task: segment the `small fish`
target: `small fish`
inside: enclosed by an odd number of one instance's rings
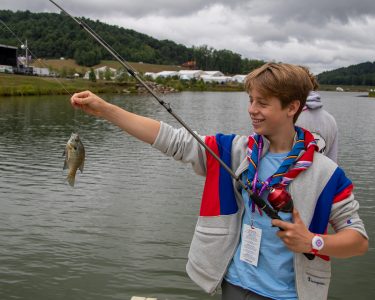
[[[67,179],[68,183],[73,187],[75,182],[75,176],[78,169],[83,172],[85,156],[85,150],[83,145],[80,139],[78,134],[72,132],[72,134],[66,145],[65,151],[64,151],[63,155],[65,158],[63,170],[69,169]]]

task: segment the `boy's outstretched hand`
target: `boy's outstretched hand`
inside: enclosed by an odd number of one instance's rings
[[[289,250],[299,253],[309,253],[311,250],[311,241],[315,234],[311,233],[303,222],[296,208],[293,208],[293,218],[294,222],[292,223],[274,219],[272,221],[272,225],[284,229],[277,232],[277,234],[282,240],[285,244]]]
[[[105,113],[106,109],[109,105],[109,103],[108,103],[93,93],[89,91],[82,91],[84,92],[75,93],[71,98],[71,103],[73,107],[82,109],[85,112],[92,115],[99,117],[103,117],[104,112]]]

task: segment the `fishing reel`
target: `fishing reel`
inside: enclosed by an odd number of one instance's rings
[[[293,210],[294,205],[293,204],[292,198],[290,194],[285,188],[285,187],[279,184],[272,186],[269,190],[268,201],[276,211],[291,213]]]

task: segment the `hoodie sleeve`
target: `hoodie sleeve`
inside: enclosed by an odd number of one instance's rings
[[[334,162],[338,163],[338,131],[336,130],[334,133],[333,139],[329,149],[328,150],[326,154],[326,156],[333,160]],[[337,124],[336,127],[337,128]]]
[[[161,121],[161,126],[157,137],[152,147],[157,149],[166,155],[172,157],[176,160],[186,163],[191,163],[194,171],[196,173],[199,175],[205,176],[206,172],[206,159],[205,150],[189,132],[185,128],[181,128],[177,129]],[[200,138],[204,141],[205,137],[200,135]]]
[[[353,192],[353,185],[349,179],[345,175],[342,169],[338,167],[335,172],[333,176],[337,178],[337,187],[333,201],[330,217],[330,222],[332,226],[336,232],[340,231],[344,229],[352,229],[357,231],[361,233],[364,237],[368,239],[368,236],[365,229],[364,224],[360,217],[358,213],[359,207],[359,203],[355,200]]]

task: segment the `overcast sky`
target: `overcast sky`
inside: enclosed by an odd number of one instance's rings
[[[328,70],[368,61],[375,62],[375,0],[223,0],[216,1],[206,0],[191,0],[185,1],[171,0],[54,0],[75,16],[81,16],[145,33],[158,39],[168,39],[189,47],[207,45],[216,49],[226,49],[241,54],[243,58],[270,60],[306,65],[316,74]],[[21,10],[29,10],[35,12],[60,12],[49,0],[0,0],[0,9]]]

